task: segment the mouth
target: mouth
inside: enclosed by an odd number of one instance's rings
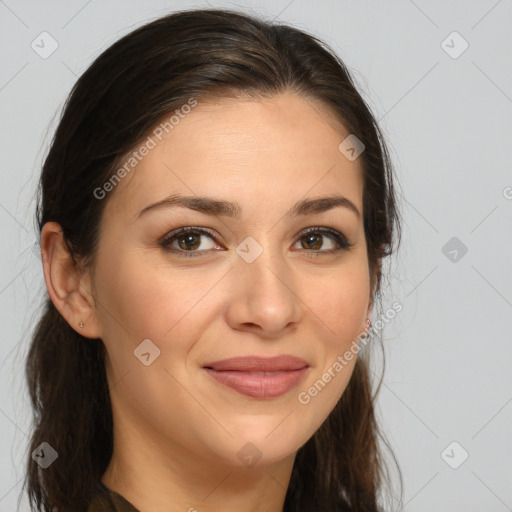
[[[207,363],[202,368],[218,382],[241,394],[259,399],[266,399],[279,397],[287,393],[297,386],[309,370],[309,363],[295,356],[283,355],[271,358],[252,356],[234,358]]]

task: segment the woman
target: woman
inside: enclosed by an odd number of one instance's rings
[[[389,157],[379,129],[342,62],[316,38],[286,25],[274,25],[228,10],[193,10],[175,13],[138,28],[104,51],[79,79],[69,97],[42,172],[37,217],[47,296],[45,309],[32,341],[26,371],[35,417],[26,482],[31,504],[36,510],[76,511],[377,511],[385,473],[374,406],[367,343],[377,336],[370,319],[381,281],[382,260],[392,252],[399,224]]]

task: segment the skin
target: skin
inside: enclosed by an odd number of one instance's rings
[[[69,324],[85,337],[103,339],[114,421],[114,455],[101,481],[123,496],[141,511],[282,511],[296,452],[317,430],[339,400],[352,374],[356,357],[305,406],[298,401],[298,394],[312,386],[363,331],[371,310],[370,278],[362,216],[363,184],[359,158],[350,162],[337,147],[348,134],[323,104],[290,92],[259,100],[243,98],[201,101],[109,194],[101,224],[99,248],[94,268],[79,272],[67,252],[58,223],[46,223],[41,239],[45,280],[51,299]],[[212,379],[201,367],[205,362],[243,355],[273,356],[286,353],[305,359],[311,367],[298,387],[278,398],[257,399],[242,395]],[[137,219],[139,210],[174,193],[206,196],[238,202],[243,211],[238,219],[181,208],[154,209]],[[166,252],[158,242],[173,229],[189,226],[213,229],[216,239],[201,234],[193,250],[204,256],[188,257]],[[285,214],[298,200],[342,194],[356,204],[360,217],[345,206],[293,219]],[[343,233],[354,246],[331,255],[324,251],[339,247],[327,234],[312,242],[301,232],[310,227],[329,227]],[[160,356],[146,367],[133,352],[147,338],[159,348]],[[234,250],[250,235],[264,251],[250,264]],[[252,467],[243,464],[236,454],[250,441],[262,458]],[[186,243],[173,239],[172,248],[185,252]]]

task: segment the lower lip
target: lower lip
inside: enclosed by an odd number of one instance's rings
[[[219,382],[227,386],[244,395],[260,399],[275,398],[283,395],[298,385],[300,381],[307,372],[309,367],[305,367],[297,370],[291,370],[265,375],[251,374],[250,372],[234,371],[217,371],[209,368],[205,368],[206,372]]]

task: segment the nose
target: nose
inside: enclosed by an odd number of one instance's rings
[[[234,330],[242,330],[254,333],[261,337],[273,338],[282,335],[285,330],[294,330],[297,326],[303,313],[304,304],[298,294],[297,288],[298,284],[292,270],[286,262],[284,256],[276,251],[265,250],[251,262],[243,257],[238,257],[235,261],[235,265],[230,274],[230,290],[226,315],[228,323]]]

